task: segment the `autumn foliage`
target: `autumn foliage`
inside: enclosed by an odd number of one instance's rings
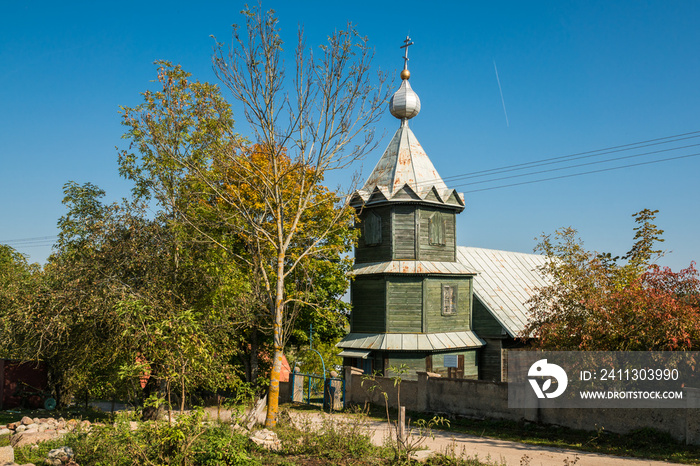
[[[622,258],[586,251],[572,228],[557,231],[554,236],[544,236],[538,247],[549,259],[541,271],[550,279],[550,285],[539,289],[530,301],[531,319],[523,336],[531,341],[534,346],[543,349],[570,350],[622,351],[653,350],[657,351],[696,350],[700,344],[700,280],[694,263],[679,272],[652,263],[662,253],[655,249],[655,243],[659,242],[662,231],[652,224],[656,211],[645,210],[634,215],[638,223],[633,248]]]

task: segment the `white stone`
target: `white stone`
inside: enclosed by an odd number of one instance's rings
[[[6,446],[4,447],[0,447],[0,464],[10,463],[14,463],[14,450],[12,446]]]
[[[255,443],[269,450],[281,450],[281,443],[276,434],[268,429],[262,429],[253,433],[249,438]]]

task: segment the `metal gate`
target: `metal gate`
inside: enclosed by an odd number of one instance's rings
[[[305,374],[297,371],[291,373],[292,397],[292,401],[297,402],[320,406],[330,411],[343,409],[345,398],[345,381],[341,378],[330,378],[314,374]]]

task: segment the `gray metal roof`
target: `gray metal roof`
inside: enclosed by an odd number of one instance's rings
[[[464,208],[464,200],[463,195],[447,187],[424,150],[409,127],[407,120],[402,120],[401,125],[394,135],[387,148],[370,175],[364,186],[353,194],[350,201],[352,205],[397,201],[405,202],[418,200],[443,205],[451,205],[460,210]]]
[[[342,350],[338,355],[338,356],[345,357],[365,359],[368,357],[371,352],[368,350]]]
[[[350,275],[363,275],[388,273],[411,274],[466,274],[473,275],[475,270],[459,262],[422,261],[408,260],[391,261],[362,264],[356,264]]]
[[[473,348],[483,347],[486,343],[471,331],[462,331],[458,332],[408,334],[390,333],[371,334],[367,333],[351,333],[335,346],[346,349],[365,350],[408,351],[434,351]]]
[[[511,337],[519,336],[525,328],[529,318],[529,313],[526,303],[535,292],[537,288],[548,284],[538,268],[546,262],[546,257],[541,255],[459,246],[457,250],[457,260],[469,269],[477,272],[473,282],[474,294],[489,310]]]

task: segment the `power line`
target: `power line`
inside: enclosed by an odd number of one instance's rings
[[[13,247],[29,248],[32,247],[42,247],[53,246],[58,236],[43,236],[41,237],[35,237],[23,238],[7,240],[0,240],[0,244],[4,244]]]
[[[537,174],[559,171],[586,166],[622,160],[667,152],[700,146],[700,143],[690,145],[642,153],[596,161],[543,170],[521,174],[507,176],[480,181],[471,182],[454,185],[452,187],[466,186],[476,184],[488,183],[501,180],[529,176]],[[679,157],[672,157],[674,158],[661,159],[657,161],[673,160]],[[634,164],[626,166],[635,166]]]
[[[669,144],[686,140],[700,137],[700,131],[695,131],[669,136],[663,137],[593,150],[548,158],[490,169],[453,175],[442,178],[443,181],[453,181],[461,179],[486,176],[501,173],[528,169],[540,166],[564,163],[569,161],[582,159],[626,151],[635,150],[658,145]],[[437,179],[425,180],[419,184],[433,184]]]
[[[693,157],[700,155],[700,153],[695,153],[686,155],[652,161],[642,162],[634,164],[630,164],[617,167],[613,167],[602,169],[559,176],[510,184],[484,188],[473,190],[463,192],[466,193],[470,193],[490,190],[535,183],[554,180],[590,174],[616,170],[637,166],[652,164]]]

